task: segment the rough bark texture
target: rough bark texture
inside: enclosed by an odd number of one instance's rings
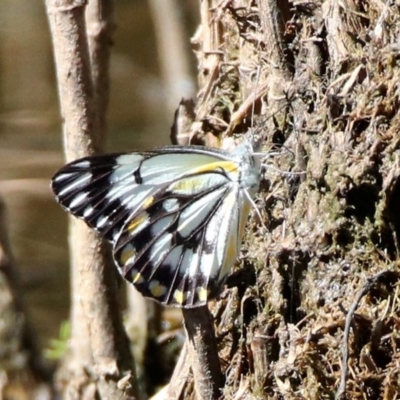
[[[190,132],[182,132],[196,142],[227,146],[226,133],[241,134],[250,130],[264,137],[264,152],[280,154],[269,157],[262,191],[257,201],[265,226],[253,219],[247,233],[238,271],[230,280],[227,289],[213,310],[221,362],[226,383],[223,389],[223,399],[331,399],[335,398],[392,399],[400,396],[400,385],[398,380],[400,338],[398,332],[400,271],[398,265],[400,225],[399,67],[398,48],[400,17],[398,4],[377,1],[361,2],[328,0],[324,2],[246,1],[205,1],[201,2],[201,27],[193,40],[199,61],[200,91]]]

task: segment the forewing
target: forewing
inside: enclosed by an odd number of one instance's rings
[[[200,168],[220,161],[220,155],[193,148],[181,148],[168,147],[152,152],[107,155],[83,158],[66,165],[55,174],[52,180],[52,188],[59,203],[72,214],[82,219],[90,226],[98,231],[111,241],[115,241],[126,221],[140,211],[155,194],[170,182],[180,178],[192,170],[196,171]]]

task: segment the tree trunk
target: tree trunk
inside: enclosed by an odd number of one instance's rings
[[[249,131],[262,138],[267,163],[263,188],[256,202],[263,219],[263,224],[254,217],[249,225],[238,271],[231,278],[214,311],[225,382],[222,398],[319,399],[347,398],[392,399],[400,394],[398,379],[399,338],[396,328],[399,318],[398,285],[400,274],[398,263],[400,226],[399,137],[399,80],[398,45],[400,13],[397,5],[374,1],[368,3],[328,0],[324,2],[250,1],[202,0],[201,5],[201,27],[193,40],[198,57],[200,90],[190,135],[192,142],[228,146],[231,134],[243,134]]]

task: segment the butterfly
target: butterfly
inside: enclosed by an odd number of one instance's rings
[[[94,156],[82,158],[65,165],[52,177],[52,189],[58,202],[71,214],[83,220],[112,244],[114,261],[123,277],[134,285],[144,296],[152,298],[165,305],[189,308],[205,305],[207,301],[217,296],[238,256],[247,219],[261,180],[261,165],[259,153],[254,153],[253,146],[248,139],[231,151],[198,146],[165,146],[152,151]]]

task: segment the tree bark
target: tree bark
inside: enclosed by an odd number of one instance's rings
[[[133,359],[129,350],[129,343],[123,327],[116,298],[116,274],[110,255],[109,249],[96,234],[81,221],[73,220],[70,226],[71,280],[72,300],[70,353],[64,364],[60,380],[64,398],[94,398],[98,396],[105,399],[138,398],[138,393]],[[63,133],[66,157],[67,161],[101,152],[103,148],[105,136],[105,116],[108,100],[108,70],[112,25],[111,3],[107,1],[93,1],[87,11],[90,39],[89,41],[85,16],[86,2],[81,0],[48,0],[46,4],[53,41],[61,109],[63,120]]]
[[[201,25],[193,41],[197,48],[200,87],[190,137],[215,146],[227,146],[233,142],[230,136],[249,133],[263,138],[267,164],[263,189],[256,201],[265,226],[253,219],[249,224],[238,268],[214,309],[217,339],[225,381],[222,398],[243,398],[298,399],[299,393],[305,399],[341,398],[394,398],[400,393],[397,377],[398,341],[395,327],[400,312],[397,289],[400,277],[398,264],[400,225],[399,77],[400,71],[397,54],[400,13],[394,4],[370,2],[367,9],[361,3],[333,1],[300,3],[273,1],[221,1],[203,0],[201,4]],[[182,374],[176,374],[183,393]]]

